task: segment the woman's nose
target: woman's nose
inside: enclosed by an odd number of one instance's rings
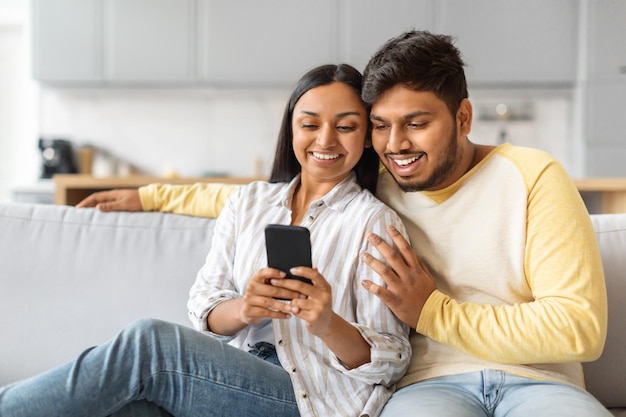
[[[317,137],[317,142],[321,147],[326,148],[330,148],[336,145],[337,141],[336,130],[331,126],[323,126],[319,131]]]

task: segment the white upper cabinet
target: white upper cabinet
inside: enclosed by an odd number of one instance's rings
[[[101,24],[100,0],[32,0],[32,14],[33,70],[35,78],[44,81],[67,81],[90,82],[100,80],[102,76],[101,58],[102,48],[100,32]]]
[[[53,82],[101,84],[108,83],[130,83],[189,82],[195,79],[195,0],[33,0],[33,67],[34,77],[42,81]]]
[[[467,72],[470,85],[557,84],[571,85],[576,78],[579,0],[316,0],[97,0],[33,0],[34,75],[41,81],[92,82],[103,84],[146,83],[160,85],[180,84],[241,87],[252,86],[290,86],[307,70],[320,64],[347,62],[362,71],[372,54],[388,39],[408,29],[423,29],[454,35],[468,65]],[[610,56],[611,50],[599,49],[593,53]],[[623,12],[623,2],[614,17]]]
[[[345,17],[339,23],[340,54],[343,61],[354,66],[361,71],[363,71],[369,59],[383,43],[407,30],[413,29],[435,31],[435,9],[433,0],[395,0],[391,1],[371,0],[345,0],[340,2],[343,8],[341,15]]]
[[[576,77],[578,40],[578,20],[579,0],[511,0],[505,1],[483,0],[444,0],[440,3],[442,8],[441,21],[442,32],[455,36],[458,40],[456,44],[460,49],[467,64],[468,83],[477,85],[499,83],[508,84],[546,83],[571,85]]]
[[[626,82],[626,1],[620,0],[607,0],[603,1],[589,1],[589,38],[588,75],[591,80],[598,81],[613,81]]]
[[[322,64],[336,62],[336,9],[334,0],[262,0],[233,1],[227,0],[199,0],[199,50],[200,80],[212,83],[243,86],[250,85],[292,85],[308,69]]]
[[[192,82],[195,76],[195,0],[105,0],[103,17],[104,25],[105,55],[105,78],[110,81],[123,81],[146,82],[155,81]]]

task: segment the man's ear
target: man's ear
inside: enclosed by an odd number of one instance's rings
[[[461,101],[459,108],[457,112],[457,120],[459,132],[460,136],[466,136],[470,133],[472,124],[473,114],[473,110],[471,102],[466,98]]]

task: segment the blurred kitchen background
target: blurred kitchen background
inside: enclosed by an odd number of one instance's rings
[[[54,173],[79,172],[98,178],[147,176],[155,178],[267,177],[285,101],[296,79],[309,68],[324,63],[348,62],[362,71],[369,57],[385,40],[411,27],[454,35],[464,57],[475,115],[471,140],[489,145],[505,142],[544,149],[561,161],[573,178],[626,177],[626,132],[621,124],[626,118],[626,0],[265,0],[0,0],[0,201],[52,202],[55,184],[50,178]]]

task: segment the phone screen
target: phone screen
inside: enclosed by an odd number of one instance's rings
[[[297,226],[271,224],[266,226],[265,232],[268,266],[274,268],[278,269],[286,273],[288,278],[300,280],[304,282],[311,283],[310,279],[292,275],[289,271],[292,267],[301,266],[312,267],[310,235],[308,228]]]

